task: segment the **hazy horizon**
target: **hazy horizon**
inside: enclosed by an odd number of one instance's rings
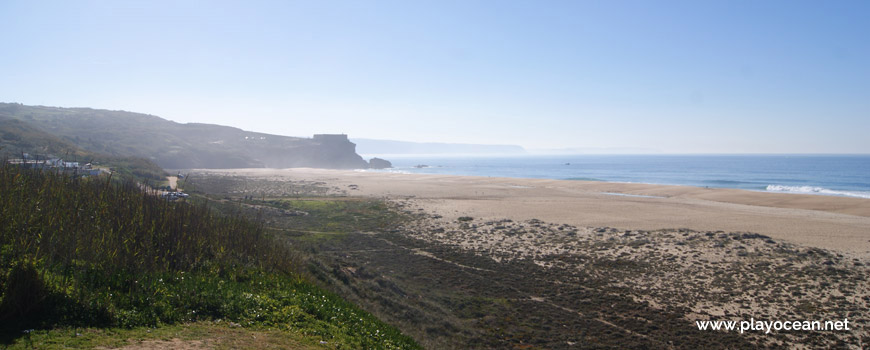
[[[260,132],[300,137],[317,133],[347,133],[352,138],[448,143],[518,145],[528,149],[647,150],[663,154],[870,154],[870,68],[870,46],[864,36],[870,29],[864,15],[870,7],[866,2],[640,2],[461,2],[410,3],[386,1],[364,2],[156,2],[140,3],[7,1],[0,4],[0,36],[10,49],[0,56],[0,100],[35,105],[123,110],[151,114],[174,121],[220,124]]]

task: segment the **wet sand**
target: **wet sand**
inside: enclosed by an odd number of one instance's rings
[[[410,174],[296,168],[292,169],[254,169],[196,170],[204,172],[293,180],[321,181],[347,191],[348,195],[395,199],[409,199],[424,211],[451,219],[461,216],[495,220],[505,218],[521,221],[535,219],[584,227],[610,227],[633,230],[649,230],[684,228],[700,231],[752,232],[797,244],[834,250],[860,257],[870,257],[870,199],[794,194],[768,193],[729,189],[710,189],[698,187],[555,180]]]

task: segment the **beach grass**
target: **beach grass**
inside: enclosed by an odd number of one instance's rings
[[[4,163],[0,168],[0,296],[0,344],[9,345],[32,341],[34,334],[55,334],[50,330],[80,327],[91,329],[135,329],[143,327],[163,327],[188,323],[224,321],[253,329],[290,332],[327,342],[331,348],[416,348],[414,341],[343,299],[314,285],[299,274],[292,253],[257,222],[249,219],[239,210],[233,213],[216,210],[205,201],[167,201],[142,189],[137,183],[103,178],[84,179],[56,173],[28,170]],[[314,210],[321,204],[311,205],[305,209]]]

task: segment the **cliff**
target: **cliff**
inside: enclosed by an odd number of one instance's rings
[[[84,108],[62,108],[0,103],[0,117],[18,120],[29,128],[50,134],[62,141],[87,151],[116,156],[131,156],[149,159],[164,168],[175,169],[191,168],[298,167],[335,168],[341,169],[368,168],[368,163],[355,152],[355,145],[348,140],[346,135],[318,135],[313,138],[292,137],[253,132],[222,125],[192,123],[182,124],[145,114]],[[16,149],[4,149],[4,152],[20,152]]]

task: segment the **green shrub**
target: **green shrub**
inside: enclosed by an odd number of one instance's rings
[[[412,340],[346,301],[313,285],[295,274],[287,249],[265,233],[261,226],[244,218],[241,214],[223,215],[203,202],[171,202],[144,190],[138,183],[113,181],[107,178],[84,179],[51,172],[24,169],[4,163],[0,167],[0,293],[0,331],[18,334],[26,328],[67,325],[135,327],[203,320],[227,319],[248,326],[290,329],[318,336],[349,348],[418,348]]]

